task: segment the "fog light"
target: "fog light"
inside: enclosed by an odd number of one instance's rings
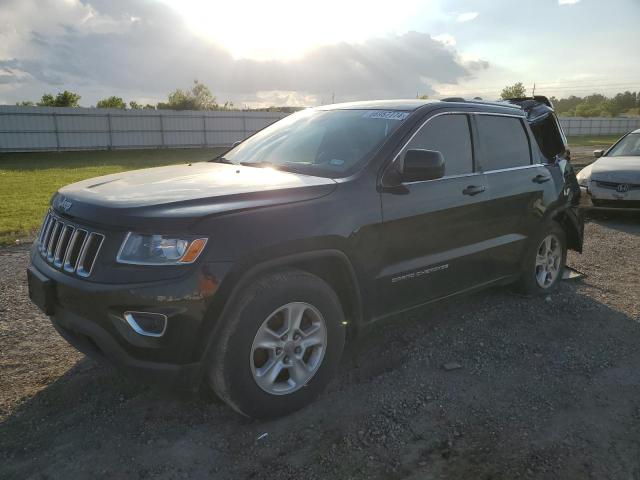
[[[135,332],[141,335],[155,337],[161,337],[165,332],[167,324],[167,316],[163,314],[148,312],[128,311],[124,313],[124,318]]]

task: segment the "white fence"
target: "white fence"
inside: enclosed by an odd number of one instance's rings
[[[81,150],[156,148],[176,148],[226,146],[244,138],[287,115],[279,112],[208,111],[135,110],[84,108],[61,108],[0,106],[0,151]]]
[[[564,131],[567,136],[604,135],[621,135],[630,131],[635,130],[640,128],[640,118],[604,118],[596,117],[592,118],[572,117],[560,117],[559,119]]]
[[[121,149],[138,148],[176,148],[226,146],[243,139],[288,114],[276,112],[206,111],[134,110],[0,106],[0,151],[33,151]],[[640,118],[588,118],[566,117],[559,119],[567,135],[593,135],[622,134],[640,127]]]

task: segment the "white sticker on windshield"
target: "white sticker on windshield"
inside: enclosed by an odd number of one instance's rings
[[[372,118],[394,120],[402,121],[409,116],[409,112],[395,111],[368,111],[363,114],[363,118]]]

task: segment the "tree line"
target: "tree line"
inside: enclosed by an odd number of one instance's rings
[[[623,115],[628,116],[636,116],[640,115],[640,91],[636,92],[626,91],[617,94],[611,97],[596,93],[583,97],[572,95],[566,98],[557,98],[554,96],[550,97],[556,111],[561,116],[592,117],[615,117]],[[500,94],[502,99],[527,97],[527,92],[522,82],[518,82],[513,85],[505,87]]]
[[[636,116],[640,115],[640,92],[625,91],[610,97],[596,93],[583,97],[572,95],[566,98],[550,97],[559,116],[596,117]],[[127,104],[123,98],[116,96],[111,96],[97,102],[96,107],[101,108],[129,109],[212,110],[224,111],[233,110],[240,110],[230,100],[220,104],[207,86],[195,79],[193,85],[187,89],[177,89],[168,94],[167,101],[154,104],[142,104],[131,100]],[[81,96],[77,93],[66,90],[55,95],[48,93],[44,94],[38,102],[27,101],[17,102],[18,106],[79,107]],[[527,97],[527,90],[521,81],[504,88],[499,96],[503,99]],[[251,110],[266,111],[292,112],[301,109],[298,107],[277,107],[273,106]],[[428,98],[425,94],[417,98]]]
[[[167,101],[154,104],[142,104],[135,101],[126,102],[122,97],[114,96],[99,100],[95,106],[99,108],[128,109],[136,110],[141,109],[151,109],[160,110],[164,109],[177,110],[210,110],[225,111],[238,109],[232,101],[226,101],[222,104],[218,103],[216,98],[205,84],[195,80],[193,86],[188,89],[177,89],[168,94]],[[24,101],[15,104],[21,106],[66,107],[80,107],[81,96],[77,93],[66,90],[55,95],[48,93],[44,94],[39,102]],[[267,111],[281,111],[290,112],[300,109],[295,107],[267,107],[252,110]]]

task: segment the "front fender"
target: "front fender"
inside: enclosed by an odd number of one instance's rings
[[[229,312],[237,298],[253,280],[266,272],[286,268],[298,268],[317,275],[326,280],[326,265],[339,265],[349,287],[336,292],[341,299],[344,308],[351,311],[349,316],[353,319],[353,332],[358,331],[366,314],[363,308],[361,285],[352,262],[345,252],[337,249],[323,249],[290,254],[254,263],[240,262],[235,265],[221,283],[206,315],[207,319],[202,322],[203,329],[198,337],[202,339],[197,347],[199,352],[198,357],[206,360],[211,359],[211,350],[224,325],[224,319]],[[351,295],[347,302],[345,298],[347,294]],[[323,265],[324,269],[317,267]],[[326,283],[332,284],[330,280]]]

